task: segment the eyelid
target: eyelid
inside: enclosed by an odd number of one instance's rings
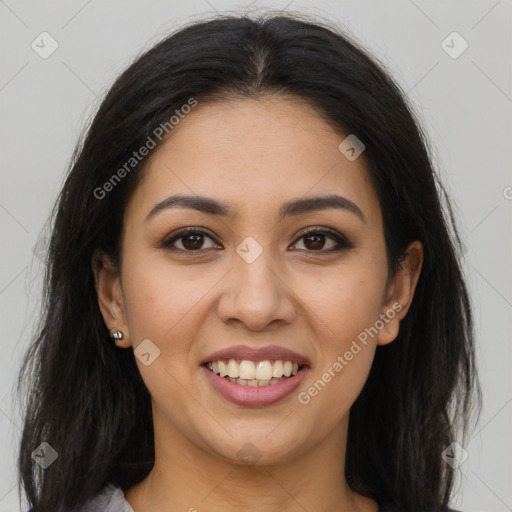
[[[308,226],[308,227],[301,229],[297,234],[297,238],[308,234],[311,232],[318,232],[335,236],[342,238],[346,238],[345,236],[335,230],[332,229],[327,227],[321,226]]]
[[[187,227],[178,229],[173,232],[165,237],[159,245],[162,248],[166,248],[176,241],[190,233],[198,234],[202,234],[206,236],[216,243],[220,245],[220,244],[214,235],[211,234],[206,228],[198,226],[189,226]],[[196,251],[182,251],[185,252],[200,252],[200,250]]]
[[[355,246],[346,236],[339,232],[330,228],[319,226],[309,226],[309,227],[302,229],[297,235],[292,245],[296,243],[302,238],[306,236],[311,233],[317,233],[329,236],[331,238],[339,245],[339,249],[335,249],[314,251],[306,251],[308,252],[321,254],[322,253],[327,253],[341,251],[339,250],[354,248]]]

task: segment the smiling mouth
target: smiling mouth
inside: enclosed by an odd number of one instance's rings
[[[259,361],[230,359],[204,363],[204,366],[213,373],[230,381],[230,382],[249,387],[260,387],[278,384],[293,377],[302,370],[307,365],[300,365],[296,362],[281,360],[267,360]]]

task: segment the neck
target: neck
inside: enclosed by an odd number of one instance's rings
[[[208,450],[204,450],[174,430],[171,436],[168,429],[160,430],[155,427],[155,465],[146,478],[135,486],[125,491],[125,496],[135,512],[150,510],[165,512],[184,510],[191,512],[206,510],[210,512],[227,512],[243,510],[250,512],[301,512],[305,510],[351,512],[377,512],[378,506],[375,501],[352,491],[345,480],[344,472],[348,414],[346,419],[324,438],[321,444],[304,448],[277,461],[262,454],[262,458],[246,465],[236,463]],[[271,446],[271,439],[267,438],[260,446]]]

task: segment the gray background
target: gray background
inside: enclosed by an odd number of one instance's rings
[[[28,345],[33,323],[37,318],[43,266],[34,248],[60,187],[77,138],[116,76],[137,54],[185,22],[219,12],[273,8],[317,14],[340,24],[349,30],[386,65],[408,93],[432,140],[439,171],[456,205],[457,218],[467,251],[464,263],[473,297],[477,327],[479,367],[484,391],[484,410],[466,448],[469,457],[460,467],[457,497],[452,506],[467,512],[512,510],[512,438],[510,430],[512,416],[511,355],[512,300],[511,269],[512,228],[511,123],[511,0],[461,1],[428,1],[424,0],[337,2],[233,2],[222,0],[201,0],[182,2],[86,1],[36,2],[0,0],[0,142],[1,146],[0,187],[1,264],[0,269],[0,331],[2,335],[0,423],[0,512],[18,510],[15,466],[16,448],[20,433],[21,415],[13,394],[13,386],[21,355]],[[470,44],[467,50],[455,59],[448,55],[440,44],[455,30]],[[30,46],[46,30],[60,45],[53,54],[44,60]],[[447,43],[457,52],[462,44],[452,38]]]

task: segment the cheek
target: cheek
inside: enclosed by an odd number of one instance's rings
[[[142,336],[160,338],[165,325],[170,329],[173,324],[174,317],[178,314],[178,309],[182,303],[177,298],[176,289],[181,286],[179,273],[174,275],[160,262],[145,250],[127,247],[123,255],[122,280],[127,317],[131,336],[136,338]]]
[[[308,387],[307,394],[304,399],[312,402],[334,421],[342,414],[348,410],[359,394],[366,380],[372,364],[376,348],[376,340],[374,328],[380,314],[386,279],[385,260],[367,259],[359,255],[327,276],[317,279],[314,287],[309,286],[309,293],[304,289],[301,296],[307,297],[306,307],[310,312],[310,319],[315,325],[318,363],[310,380],[312,387]],[[333,401],[339,405],[339,409],[329,409]]]
[[[127,254],[123,262],[123,285],[127,323],[131,342],[135,351],[135,360],[142,378],[151,394],[156,401],[172,395],[174,403],[180,403],[184,408],[182,386],[187,386],[190,380],[192,369],[189,357],[192,342],[201,323],[199,317],[201,299],[212,285],[188,278],[183,272],[170,269],[162,260],[158,261],[154,256],[136,252]],[[139,345],[143,346],[141,342],[145,342],[151,354],[149,365],[145,364],[142,358],[137,357]],[[146,340],[150,340],[152,344],[148,344]]]
[[[350,267],[350,271],[341,272],[335,277],[323,282],[314,294],[310,294],[308,303],[315,312],[317,340],[317,364],[308,380],[307,386],[298,397],[299,404],[303,404],[310,418],[322,418],[322,422],[316,426],[325,435],[349,410],[361,391],[367,379],[374,358],[377,340],[370,335],[370,329],[379,318],[381,301],[383,290],[383,280],[378,271],[371,271],[367,267],[357,272],[355,267]]]
[[[333,296],[338,296],[338,303],[337,314],[338,318],[337,333],[346,341],[347,337],[352,339],[358,336],[360,332],[374,324],[378,317],[382,300],[383,289],[381,281],[377,275],[373,275],[370,271],[366,271],[360,274],[353,273],[337,285],[333,291]]]
[[[303,289],[298,295],[305,298],[304,307],[312,313],[311,319],[315,319],[328,340],[337,348],[341,348],[366,328],[374,324],[379,315],[385,288],[386,277],[384,268],[374,261],[372,265],[367,265],[362,262],[356,262],[354,257],[354,263],[341,266],[319,277],[312,283],[306,279],[301,278]]]
[[[161,255],[150,254],[142,251],[127,252],[123,264],[123,287],[128,327],[132,343],[136,346],[143,340],[150,339],[160,348],[162,356],[170,367],[179,363],[181,370],[186,363],[192,341],[203,322],[203,318],[207,313],[203,305],[209,293],[219,278],[214,272],[202,270],[197,266],[193,265],[172,268]]]

